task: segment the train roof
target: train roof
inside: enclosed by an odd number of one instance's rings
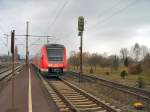
[[[66,46],[59,44],[46,44],[46,47],[51,48],[64,48]]]

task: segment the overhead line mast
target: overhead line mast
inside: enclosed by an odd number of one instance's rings
[[[29,22],[27,20],[26,25],[26,35],[14,35],[17,36],[21,36],[26,37],[26,66],[28,66],[29,62],[29,54],[28,45],[28,41],[29,37],[44,37],[49,38],[47,37],[52,37],[52,36],[38,35],[29,35]],[[9,36],[11,35],[3,34]],[[50,41],[47,41],[47,45],[48,43]],[[47,40],[48,40],[48,39],[47,38]]]
[[[29,65],[28,60],[29,56],[28,58],[29,55],[28,46],[28,35],[29,37],[28,32],[29,22],[27,20],[26,25],[26,65],[28,66]]]

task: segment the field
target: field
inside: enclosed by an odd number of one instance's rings
[[[120,73],[122,70],[126,70],[127,72],[127,68],[123,67],[121,67],[116,70],[114,70],[110,68],[103,68],[99,67],[95,68],[97,69],[93,68],[93,73],[90,73],[90,69],[92,69],[88,66],[84,66],[83,69],[83,73],[86,74],[95,75],[105,79],[117,82],[123,84],[136,87],[138,83],[137,82],[139,77],[143,77],[142,78],[144,82],[145,87],[144,88],[150,91],[150,72],[145,72],[143,71],[142,73],[134,75],[133,74],[129,74],[124,78],[126,79],[121,78]],[[79,72],[79,69],[76,68],[75,70],[73,67],[71,67],[68,69],[74,71]]]

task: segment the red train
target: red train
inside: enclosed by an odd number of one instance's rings
[[[65,69],[66,71],[67,65],[66,50],[65,46],[64,45],[56,44],[48,44],[44,45],[41,49],[40,52],[37,53],[33,59],[33,62],[32,62],[38,69],[43,75],[52,76],[58,76],[64,73],[63,72]]]

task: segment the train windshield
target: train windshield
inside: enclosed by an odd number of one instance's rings
[[[46,49],[48,50],[48,60],[51,61],[63,61],[63,59],[64,49],[62,48],[50,48]]]

